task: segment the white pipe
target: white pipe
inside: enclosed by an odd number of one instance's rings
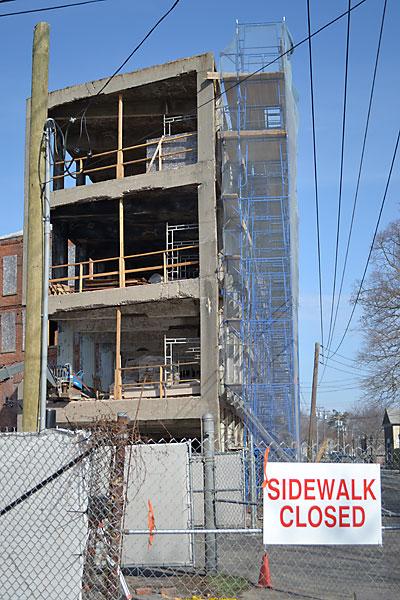
[[[257,528],[253,529],[237,529],[233,528],[231,529],[174,529],[158,530],[156,529],[153,531],[154,535],[160,534],[163,535],[194,534],[238,534],[236,533],[245,534],[262,534],[262,529]],[[147,530],[139,530],[130,529],[122,531],[124,535],[149,535],[151,531]]]
[[[49,250],[50,238],[50,179],[51,175],[50,170],[50,142],[51,120],[46,120],[44,135],[45,143],[45,177],[44,192],[42,196],[43,232],[43,272],[42,277],[43,281],[42,296],[42,316],[41,339],[41,361],[40,384],[40,403],[39,430],[43,431],[46,427],[47,384],[48,352],[48,285],[50,262],[49,258],[50,254]]]
[[[195,534],[208,534],[206,533],[215,534],[260,534],[264,531],[260,528],[250,528],[248,529],[232,528],[230,529],[171,529],[159,530],[155,529],[153,532],[154,535],[158,534],[163,535]],[[149,535],[150,531],[148,529],[144,530],[128,529],[123,531],[123,535]],[[382,526],[382,531],[389,531],[400,530],[400,524],[398,525]]]

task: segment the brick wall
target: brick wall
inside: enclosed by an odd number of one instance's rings
[[[21,234],[14,234],[0,239],[0,368],[24,361],[23,341],[24,329],[24,320],[22,304],[22,282],[23,240]],[[16,426],[16,415],[18,410],[17,397],[17,388],[23,377],[23,373],[18,373],[11,378],[0,383],[0,429]]]

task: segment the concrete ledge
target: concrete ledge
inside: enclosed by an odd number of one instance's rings
[[[51,192],[51,208],[82,202],[87,202],[116,199],[139,192],[144,191],[167,189],[200,184],[214,175],[215,163],[212,161],[183,166],[176,169],[153,172],[130,176],[119,180],[115,179],[90,184]]]
[[[73,311],[80,309],[87,309],[100,308],[110,306],[121,306],[129,304],[163,301],[182,298],[199,299],[200,295],[199,286],[199,279],[188,279],[167,283],[159,283],[136,286],[125,288],[117,288],[106,290],[100,290],[69,294],[57,296],[49,296],[49,315],[61,312]]]
[[[165,79],[176,77],[182,74],[198,71],[204,68],[204,63],[206,62],[210,71],[213,67],[214,61],[214,57],[211,52],[201,54],[179,59],[165,63],[144,68],[128,73],[123,73],[118,75],[108,84],[107,89],[102,95],[110,94],[127,89],[144,85]],[[48,101],[50,109],[59,105],[90,97],[97,94],[107,81],[109,77],[68,87],[50,92]]]
[[[56,420],[58,425],[74,423],[90,423],[102,419],[116,419],[118,412],[126,413],[130,418],[134,420],[139,404],[138,419],[142,421],[160,421],[194,419],[200,419],[208,409],[207,405],[203,402],[201,396],[190,396],[162,399],[157,398],[151,399],[105,400],[72,401],[60,408],[57,403],[48,407],[56,409]]]

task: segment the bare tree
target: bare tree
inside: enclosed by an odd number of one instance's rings
[[[368,368],[370,374],[364,378],[363,383],[365,394],[372,404],[385,406],[398,402],[400,394],[400,220],[396,220],[377,236],[372,257],[372,262],[374,269],[370,276],[365,282],[359,298],[359,305],[364,309],[360,320],[363,339],[363,345],[358,357],[359,361]]]

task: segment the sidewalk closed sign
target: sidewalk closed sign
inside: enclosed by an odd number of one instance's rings
[[[265,545],[278,544],[300,544],[317,545],[346,544],[382,544],[380,466],[373,464],[294,463],[283,463],[269,462],[266,468],[266,481],[264,487],[263,541]]]

